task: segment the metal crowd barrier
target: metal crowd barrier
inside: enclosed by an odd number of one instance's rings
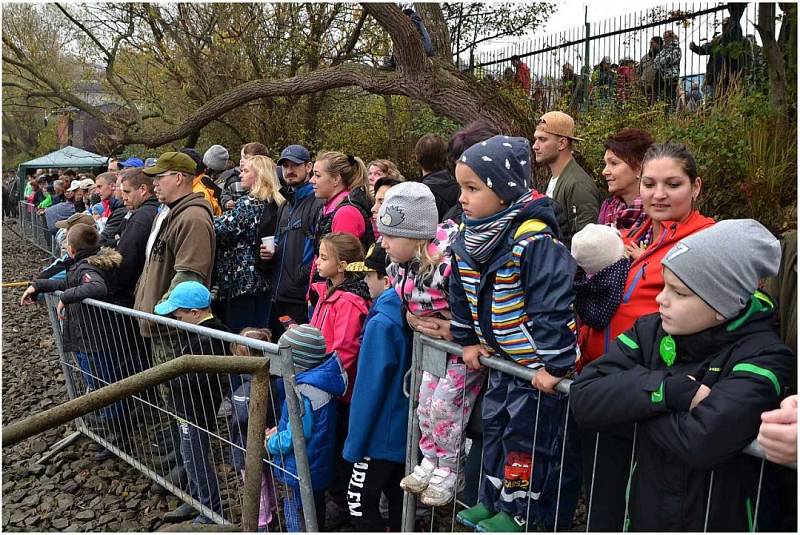
[[[59,258],[61,254],[60,248],[56,240],[47,227],[44,215],[40,215],[36,206],[30,203],[20,200],[18,212],[19,233],[28,241],[33,245],[49,254],[54,258]]]
[[[305,441],[302,434],[301,410],[290,349],[270,343],[88,299],[70,309],[70,322],[81,321],[83,338],[74,346],[65,349],[64,325],[57,315],[58,293],[45,296],[57,348],[70,402],[8,426],[3,432],[4,445],[10,445],[24,438],[73,419],[78,431],[64,443],[84,434],[179,498],[218,525],[241,524],[245,531],[256,531],[259,509],[272,511],[271,531],[317,531],[317,520]],[[292,450],[296,463],[296,473],[285,470],[285,454],[273,456],[264,450],[265,427],[278,426],[283,398],[286,406],[291,434]],[[196,372],[216,361],[215,373],[190,373],[175,376],[177,368],[169,358],[188,360]],[[152,338],[142,338],[139,328],[142,322],[151,322]],[[246,348],[251,356],[231,356],[233,343]],[[195,474],[196,485],[180,475],[180,465]],[[220,408],[225,397],[235,400],[230,415]],[[253,375],[239,375],[246,369],[254,371]],[[158,388],[144,388],[158,383]]]
[[[448,355],[462,355],[462,346],[415,333],[410,377],[408,430],[407,439],[406,474],[410,473],[419,463],[420,428],[417,410],[422,373],[426,371],[438,377],[443,376]],[[417,497],[408,493],[404,493],[402,532],[417,532],[416,521],[430,514],[430,531],[454,531],[456,527],[456,514],[459,509],[465,509],[477,503],[477,487],[483,478],[483,467],[482,462],[477,480],[465,481],[465,489],[457,494],[455,500],[438,511],[431,506],[430,510],[417,504]],[[561,501],[564,454],[569,448],[575,448],[577,438],[574,420],[569,415],[569,399],[567,396],[567,416],[564,420],[564,438],[560,446],[561,461],[558,480],[555,522],[551,531],[570,530],[571,525],[559,525],[558,510]],[[482,363],[487,369],[511,375],[530,382],[536,374],[535,370],[495,357],[480,357]],[[762,481],[766,459],[757,442],[753,441],[742,452],[761,459],[761,465],[755,514],[753,521],[754,531],[758,524],[758,508],[762,490]],[[590,497],[586,498],[586,531],[591,531],[592,495],[598,459],[599,433],[590,433],[595,442],[592,468]],[[625,479],[629,481],[633,470],[638,427],[634,426],[629,464],[615,470],[625,470]],[[480,403],[474,407],[469,425],[465,426],[465,433],[476,438],[481,434],[474,430],[474,423],[480,420]],[[568,395],[572,381],[566,379],[557,384],[556,391]],[[536,440],[536,430],[539,426],[539,404],[536,413],[530,416],[536,419],[533,436],[534,451],[538,444]],[[470,445],[474,446],[475,441],[462,435],[462,440],[467,442],[467,456],[472,454]],[[625,518],[617,530],[624,531],[627,523],[627,500],[626,496]],[[475,503],[464,503],[465,493],[470,492]],[[464,464],[459,455],[458,472],[465,472]],[[711,504],[710,498],[706,508],[706,530],[708,530],[708,514]],[[713,470],[709,487],[709,498],[713,487]],[[528,491],[528,513],[533,499]],[[795,470],[798,466],[794,463],[786,466]],[[461,399],[466,397],[466,383]],[[529,528],[536,531],[536,527],[526,526],[526,532]],[[577,519],[573,517],[571,524],[575,525]],[[535,457],[530,464],[535,465]]]

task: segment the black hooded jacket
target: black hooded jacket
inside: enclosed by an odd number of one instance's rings
[[[713,483],[707,529],[711,531],[750,531],[754,518],[761,460],[741,452],[758,434],[761,413],[777,408],[784,394],[793,360],[792,354],[773,331],[774,321],[773,307],[767,296],[757,292],[744,312],[724,324],[693,335],[671,337],[663,331],[659,313],[641,317],[631,330],[619,336],[609,352],[586,366],[571,386],[570,395],[573,414],[580,427],[594,430],[615,429],[637,422],[636,453],[630,488],[629,520],[634,531],[703,531],[712,473]],[[691,400],[702,383],[711,388],[710,394],[690,411]],[[764,510],[767,500],[762,495],[759,525],[763,527],[769,516]],[[603,489],[595,487],[595,507],[602,507]]]
[[[74,259],[69,259],[65,265],[67,270],[66,279],[37,279],[32,283],[38,294],[62,291],[60,300],[66,306],[65,319],[62,326],[64,351],[80,351],[88,353],[108,350],[111,337],[110,326],[107,319],[110,314],[101,312],[96,308],[92,310],[81,302],[85,299],[107,300],[113,293],[113,287],[110,281],[114,271],[121,265],[122,257],[118,252],[108,248],[100,248],[79,252]]]
[[[421,182],[425,185],[429,187],[435,198],[439,222],[443,222],[446,214],[456,205],[460,194],[460,189],[457,183],[448,170],[445,169],[428,174],[422,177]]]

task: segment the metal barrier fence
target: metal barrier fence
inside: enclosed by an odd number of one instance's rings
[[[269,379],[246,375],[192,373],[171,379],[158,387],[119,400],[74,421],[78,430],[195,509],[205,520],[220,525],[241,523],[248,530],[255,531],[259,511],[263,521],[272,516],[271,531],[316,531],[318,526],[305,441],[302,432],[281,431],[290,442],[274,453],[246,455],[254,444],[264,453],[264,430],[281,424],[281,429],[302,430],[301,407],[290,350],[253,338],[236,335],[89,299],[69,306],[67,320],[59,320],[59,293],[45,296],[70,400],[137,375],[171,359],[187,355],[215,355],[234,364],[243,357],[272,362]],[[248,399],[258,399],[256,389],[267,401],[263,420],[248,426]],[[232,411],[227,415],[221,407],[224,397],[232,399]],[[151,336],[147,339],[140,334],[140,327],[149,325]],[[282,378],[282,389],[276,378]]]
[[[489,77],[511,84],[516,71],[510,60],[515,54],[529,67],[532,77],[529,95],[537,109],[587,110],[587,106],[595,106],[626,102],[636,94],[644,96],[651,105],[657,99],[666,100],[669,96],[675,105],[690,110],[713,98],[717,91],[725,91],[733,75],[749,86],[763,86],[767,81],[766,63],[756,27],[758,6],[753,2],[745,4],[709,3],[673,3],[634,12],[526,41],[518,40],[504,48],[471,54],[468,61],[460,60],[479,78]],[[660,78],[653,66],[653,54],[649,54],[651,38],[662,37],[667,29],[676,32],[681,55],[677,73],[681,82]],[[724,27],[723,21],[729,17],[733,22]],[[609,58],[608,64],[601,65],[603,58]],[[698,92],[692,92],[696,82]]]
[[[54,258],[59,258],[62,254],[56,239],[50,232],[46,225],[44,215],[38,213],[38,208],[32,204],[22,201],[18,202],[18,231],[25,239],[38,248],[49,254]]]
[[[555,425],[561,429],[563,440],[557,440],[557,449],[553,449],[553,444],[542,446],[541,441],[545,421],[552,418],[553,404],[542,408],[542,399],[550,396],[537,396],[535,414],[525,414],[533,420],[531,443],[533,447],[529,453],[530,468],[524,468],[525,474],[518,474],[525,483],[520,489],[527,489],[527,517],[538,500],[552,500],[553,496],[545,496],[545,491],[536,494],[532,489],[536,478],[537,457],[558,465],[558,476],[556,485],[541,483],[555,493],[554,515],[543,525],[526,526],[526,530],[545,531],[569,530],[577,519],[564,517],[564,511],[575,511],[576,502],[583,480],[573,472],[565,474],[565,457],[579,455],[578,431],[569,411],[569,389],[572,381],[565,379],[556,385],[556,390],[565,399],[566,411]],[[466,457],[481,453],[480,469],[477,473],[469,470],[470,460],[463,462],[463,452],[459,452],[457,462],[457,480],[465,476],[464,490],[457,494],[455,502],[439,508],[419,509],[415,495],[405,493],[403,507],[403,532],[415,531],[416,521],[422,516],[430,515],[430,531],[455,531],[457,509],[465,509],[477,504],[477,489],[484,479],[484,471],[481,432],[475,428],[481,417],[481,406],[475,406],[469,422],[460,421],[455,429],[462,428],[461,442],[466,445]],[[415,333],[410,378],[409,423],[407,441],[406,473],[410,473],[419,463],[420,426],[417,411],[423,371],[437,377],[444,377],[448,356],[463,354],[461,346]],[[592,513],[599,514],[592,502],[596,472],[601,461],[598,457],[601,433],[582,433],[581,440],[595,446],[591,456],[590,496],[586,500],[585,530],[592,530]],[[493,357],[481,357],[482,364],[491,372],[519,378],[529,384],[537,371],[506,360]],[[634,424],[632,436],[610,444],[616,448],[627,443],[631,448],[624,467],[615,464],[610,471],[623,475],[623,481],[629,482],[634,469],[638,428]],[[758,527],[758,516],[766,458],[757,443],[753,441],[742,452],[761,459],[761,463],[753,529]],[[714,478],[712,470],[707,504],[704,531],[715,529],[708,522]],[[626,531],[628,526],[627,490],[624,517],[617,528],[604,527],[603,531]],[[462,403],[468,397],[466,380],[460,395]],[[609,470],[605,469],[603,478],[608,478]],[[548,416],[540,418],[540,410]],[[786,466],[796,470],[796,464]],[[569,502],[560,510],[563,501]]]

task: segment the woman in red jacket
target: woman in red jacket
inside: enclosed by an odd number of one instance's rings
[[[702,180],[698,177],[696,161],[684,145],[672,143],[650,145],[644,155],[640,180],[640,195],[647,218],[625,236],[626,252],[631,260],[621,302],[604,330],[582,325],[579,335],[581,354],[578,366],[602,357],[616,337],[631,328],[639,317],[659,311],[655,298],[664,288],[661,260],[678,241],[714,224],[714,220],[700,214],[694,207],[701,190]],[[604,508],[592,507],[589,531],[622,531],[625,513],[625,491],[629,472],[633,432],[631,427],[619,427],[600,433],[581,433],[585,490],[588,497],[592,491],[609,498]],[[594,459],[603,459],[603,463],[594,464]]]
[[[581,350],[581,364],[594,360],[606,352],[612,340],[631,327],[638,318],[644,315],[657,312],[658,308],[655,298],[664,286],[660,261],[669,249],[681,239],[713,224],[713,219],[703,216],[693,207],[701,190],[701,179],[697,175],[697,166],[692,155],[683,145],[672,143],[651,145],[644,156],[640,181],[640,194],[647,218],[641,225],[630,230],[625,239],[626,251],[631,259],[631,263],[621,302],[607,327],[601,330],[582,326],[579,338]]]

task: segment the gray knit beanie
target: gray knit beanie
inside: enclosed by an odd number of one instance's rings
[[[725,220],[685,238],[672,248],[662,260],[662,264],[669,269],[690,289],[727,320],[735,317],[747,304],[758,286],[759,280],[777,274],[781,258],[781,248],[779,242],[764,226],[752,219]]]
[[[220,145],[212,145],[205,153],[203,157],[203,162],[206,166],[208,168],[214,171],[225,171],[229,157],[229,153],[227,149]]]
[[[438,221],[438,213],[434,196],[426,184],[415,182],[404,182],[391,188],[387,193],[378,213],[378,231],[383,235],[416,239],[432,239],[436,236]]]
[[[314,367],[318,365],[325,359],[326,353],[326,345],[324,337],[319,329],[308,324],[304,324],[291,327],[279,338],[279,346],[291,348],[293,361],[296,367],[306,370]]]

